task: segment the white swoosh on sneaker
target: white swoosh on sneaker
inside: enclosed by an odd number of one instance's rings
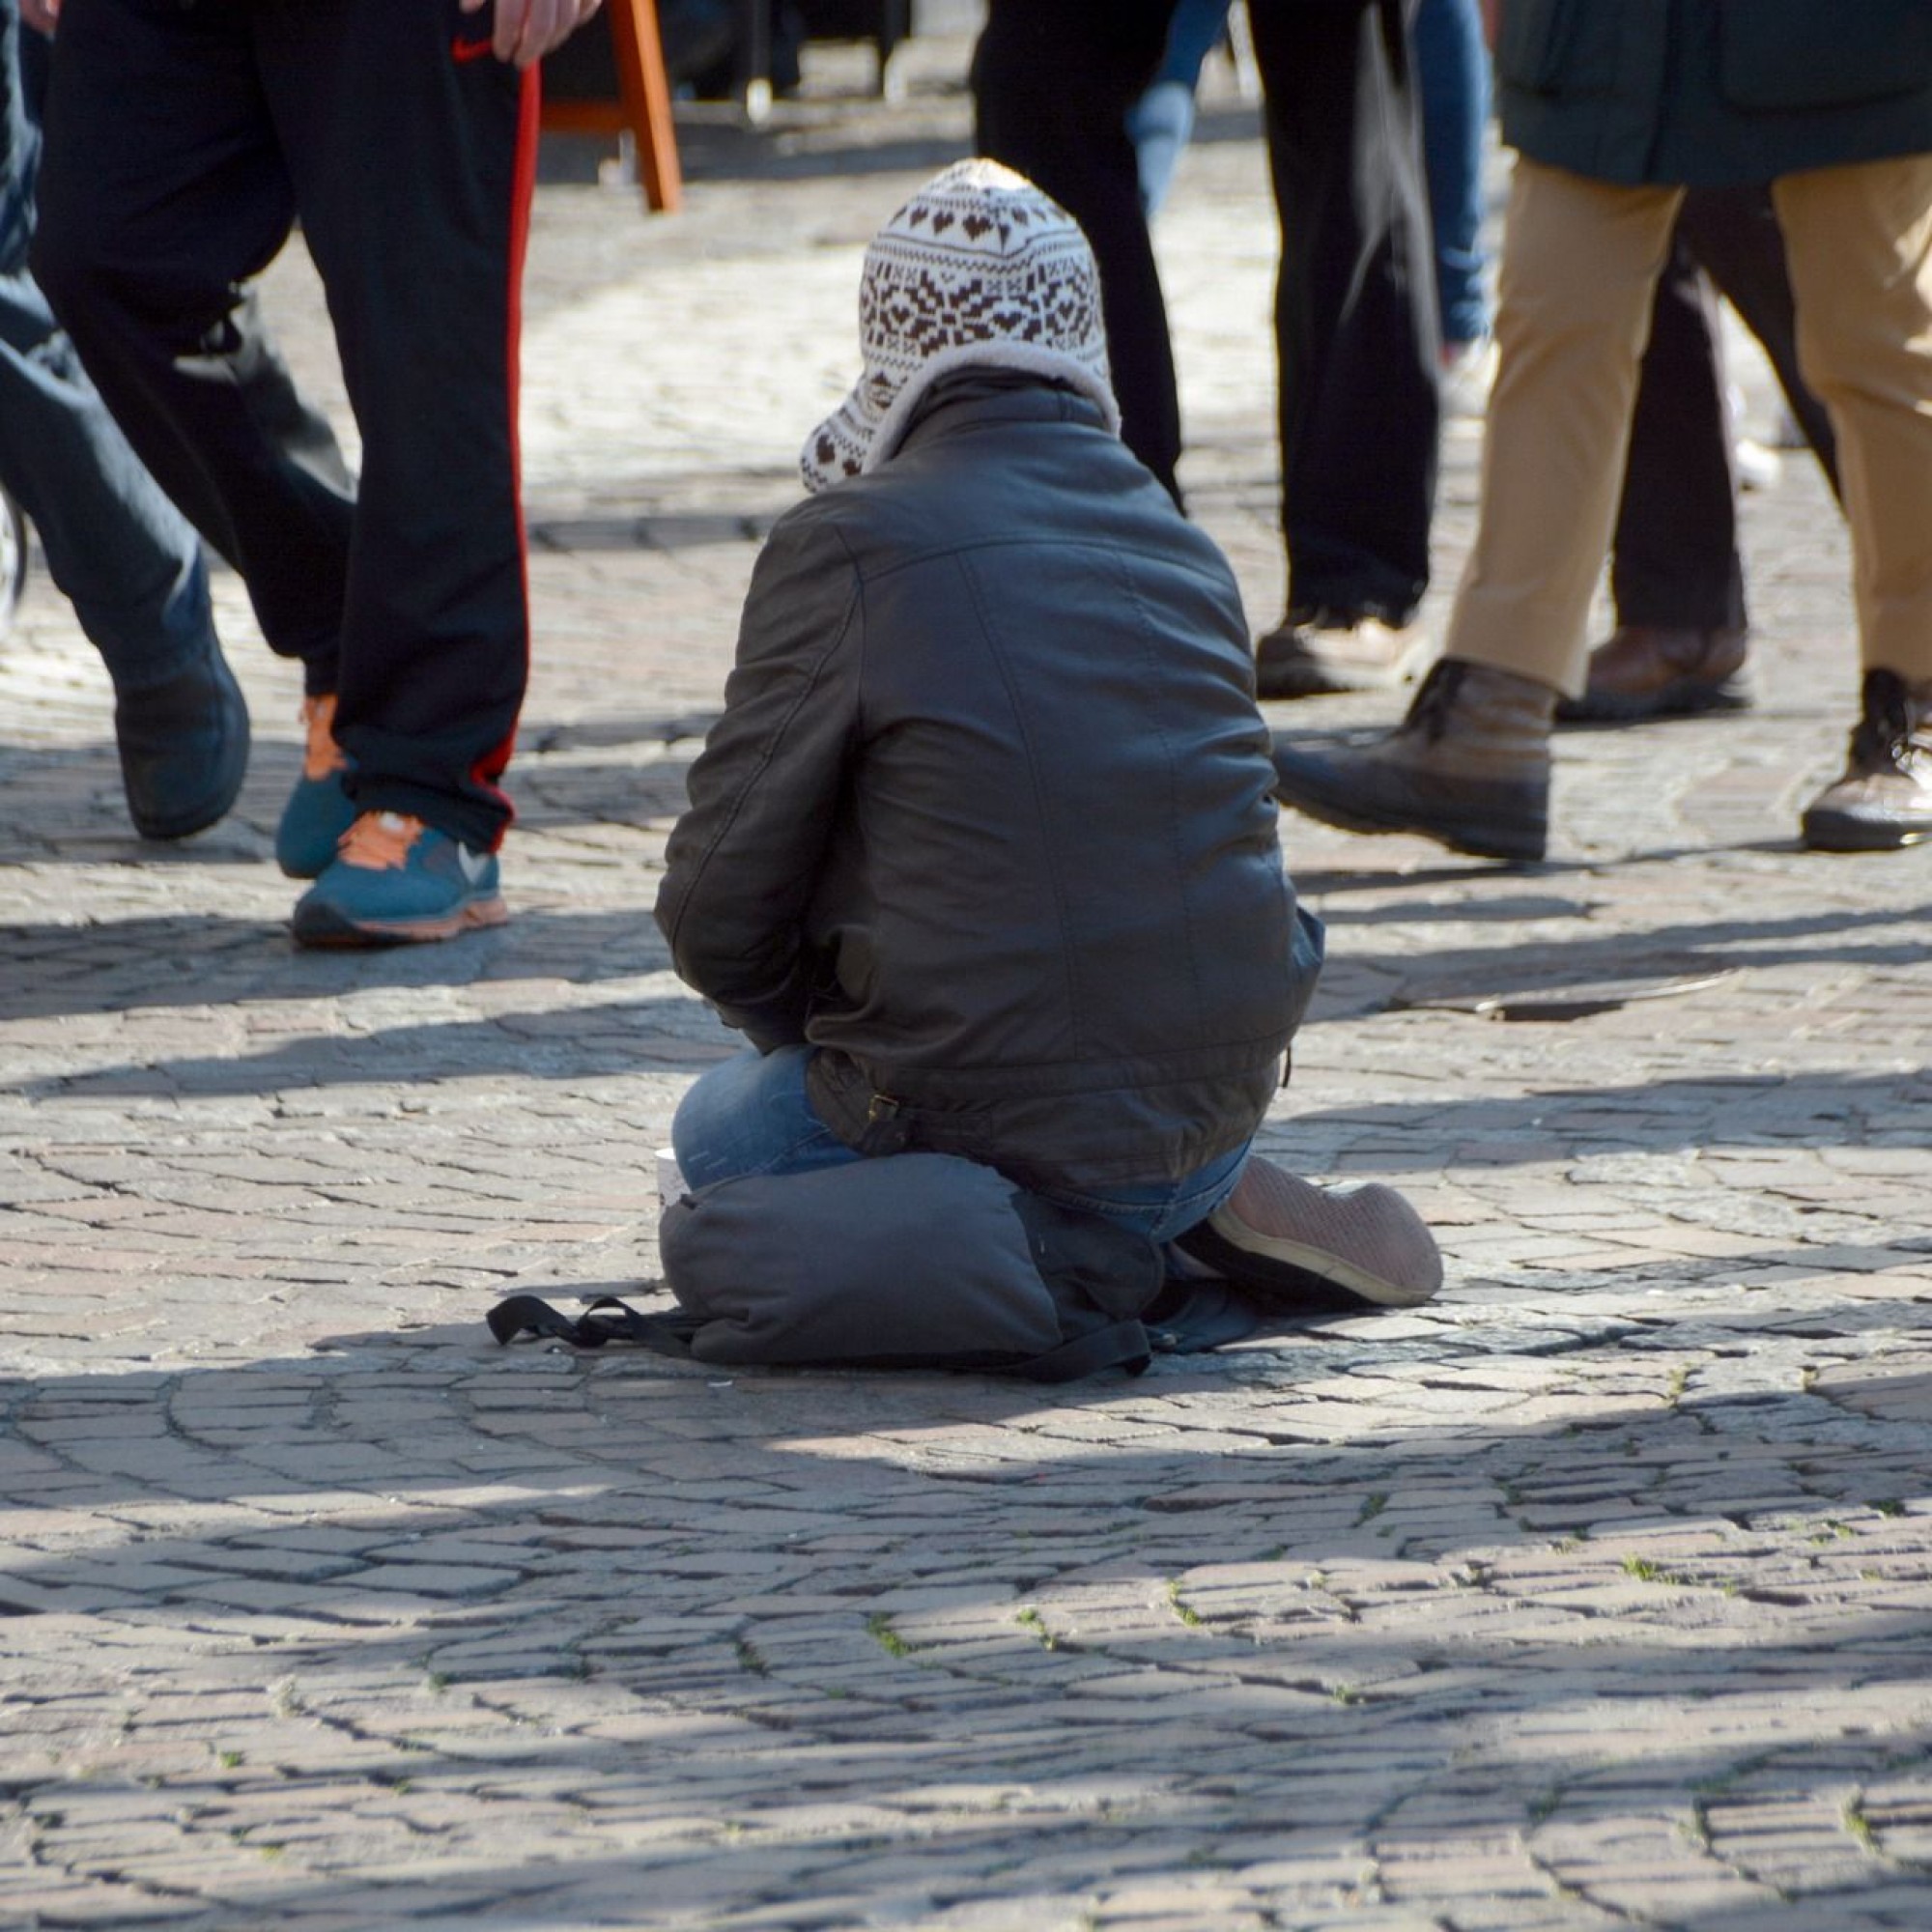
[[[477,853],[459,841],[456,848],[459,865],[468,883],[474,886],[486,875],[489,866],[488,854]]]

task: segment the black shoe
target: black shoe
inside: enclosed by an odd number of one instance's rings
[[[168,840],[184,838],[217,822],[233,805],[246,773],[250,736],[244,696],[217,646],[212,645],[206,660],[159,686],[116,694],[115,729],[129,814],[136,831],[145,838]]]
[[[1932,681],[1912,687],[1891,670],[1867,671],[1862,683],[1861,719],[1851,735],[1846,771],[1811,802],[1802,817],[1802,838],[1809,849],[1832,851],[1894,850],[1932,838]]]

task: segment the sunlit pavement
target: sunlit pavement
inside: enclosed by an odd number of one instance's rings
[[[1932,1918],[1932,1082],[1931,851],[1830,859],[1797,849],[1797,810],[1840,760],[1856,687],[1843,531],[1817,474],[1798,456],[1745,513],[1763,704],[1744,717],[1562,738],[1550,862],[1515,871],[1283,820],[1292,869],[1329,925],[1333,962],[1265,1143],[1302,1172],[1395,1180],[1431,1215],[1451,1262],[1440,1303],[1051,1392],[963,1377],[715,1373],[632,1351],[498,1350],[481,1317],[498,1295],[636,1286],[655,1269],[653,1160],[681,1089],[731,1042],[672,977],[648,912],[686,765],[717,705],[756,541],[794,497],[797,443],[851,379],[858,257],[876,222],[969,138],[958,32],[914,42],[900,105],[864,99],[865,55],[827,52],[761,135],[693,115],[688,212],[646,222],[628,187],[547,185],[532,240],[525,421],[537,637],[500,931],[367,957],[296,953],[270,836],[298,761],[296,675],[264,650],[232,577],[218,590],[258,748],[237,813],[178,850],[137,843],[122,810],[103,674],[39,568],[0,666],[0,1926],[584,1927],[1264,1928],[1920,1928]],[[1280,613],[1268,300],[1275,237],[1252,114],[1220,72],[1159,234],[1185,388],[1192,506],[1235,557],[1258,630]],[[350,433],[307,263],[285,261],[268,292],[296,357]],[[1477,430],[1451,430],[1432,624],[1467,545]],[[1279,728],[1332,733],[1392,717],[1394,694],[1272,707]]]

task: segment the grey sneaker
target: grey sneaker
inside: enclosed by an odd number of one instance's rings
[[[1322,822],[1360,833],[1417,833],[1463,853],[1511,861],[1540,861],[1547,845],[1553,689],[1507,671],[1445,658],[1433,667],[1399,727],[1357,749],[1321,750],[1276,738],[1273,753],[1279,800]]]
[[[1177,1245],[1240,1289],[1283,1311],[1410,1307],[1428,1301],[1442,1286],[1443,1266],[1436,1241],[1415,1209],[1396,1189],[1375,1181],[1347,1186],[1319,1186],[1252,1155],[1234,1192],[1204,1223],[1180,1237]]]

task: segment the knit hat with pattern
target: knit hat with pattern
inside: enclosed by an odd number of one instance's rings
[[[876,468],[896,452],[918,401],[936,379],[962,366],[1017,369],[1065,384],[1094,401],[1117,435],[1121,417],[1109,378],[1097,268],[1085,238],[1071,215],[1019,174],[984,158],[955,163],[927,183],[885,224],[867,250],[860,291],[860,335],[865,373],[844,403],[812,433],[800,455],[806,488],[814,492]]]

